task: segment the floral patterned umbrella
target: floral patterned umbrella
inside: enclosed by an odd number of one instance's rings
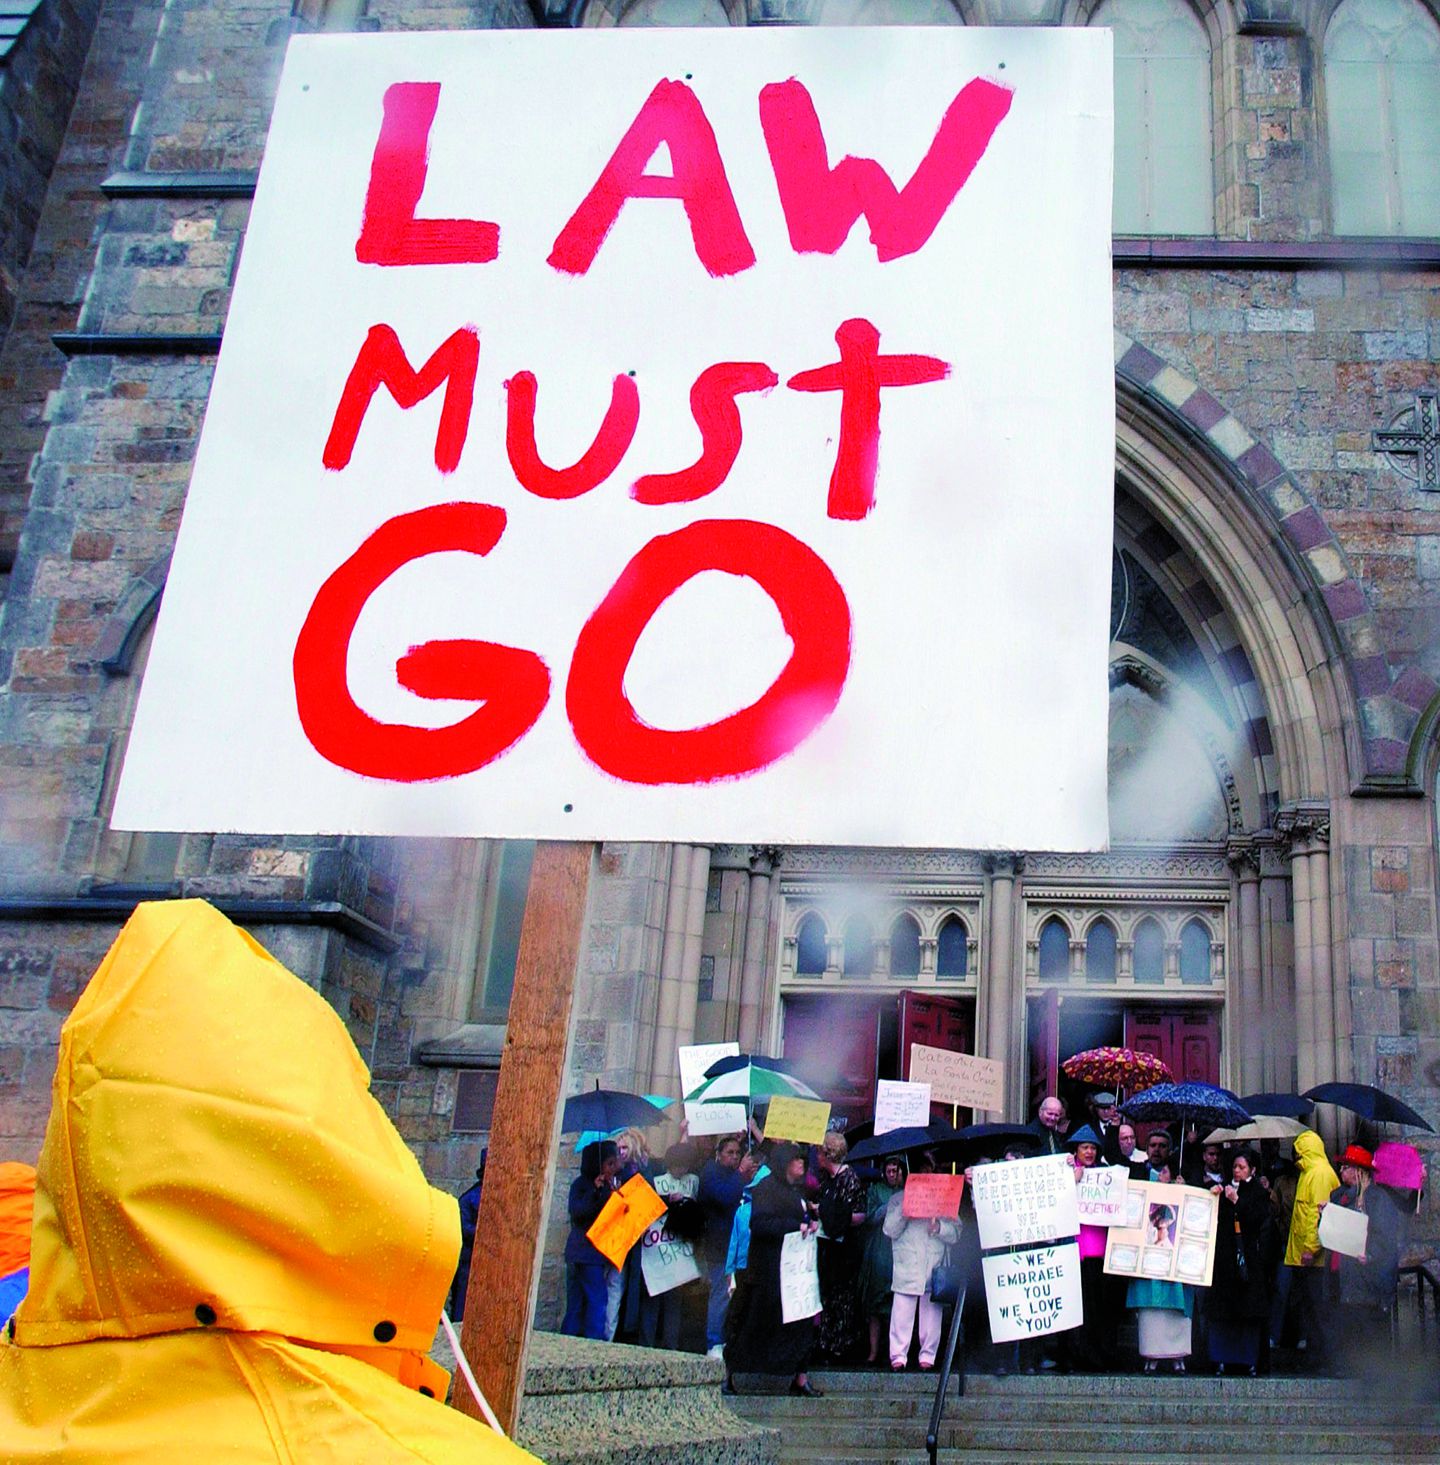
[[[1076,1054],[1062,1063],[1062,1070],[1070,1078],[1097,1086],[1110,1086],[1136,1093],[1160,1084],[1173,1082],[1173,1076],[1167,1065],[1155,1055],[1125,1047],[1103,1046]]]

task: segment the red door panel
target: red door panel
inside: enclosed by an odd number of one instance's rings
[[[973,1000],[906,991],[899,996],[900,1071],[902,1079],[908,1079],[910,1070],[910,1050],[914,1043],[951,1052],[973,1053]],[[936,1104],[931,1107],[934,1115],[963,1125],[970,1122],[971,1110],[964,1108],[953,1114],[950,1105]]]
[[[873,1113],[880,1011],[884,998],[859,998],[841,994],[807,994],[785,997],[783,1057],[794,1064],[794,1071],[832,1106],[834,1116],[845,1116],[852,1124]]]

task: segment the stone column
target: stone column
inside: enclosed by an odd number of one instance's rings
[[[748,915],[741,977],[738,1039],[742,1052],[756,1051],[764,1025],[768,970],[771,893],[771,874],[778,860],[778,852],[770,847],[754,847],[750,860]]]
[[[1239,947],[1238,959],[1230,966],[1235,978],[1233,994],[1238,1022],[1232,1021],[1230,1030],[1239,1034],[1237,1073],[1238,1087],[1242,1093],[1264,1089],[1265,1010],[1261,961],[1260,904],[1260,856],[1249,838],[1231,841],[1228,854],[1237,890]]]
[[[1005,1090],[1008,1110],[1017,1116],[1023,1112],[1021,1035],[1024,1030],[1024,980],[1016,966],[1014,935],[1016,886],[1025,866],[1023,854],[994,854],[985,856],[984,867],[989,878],[987,939],[988,957],[984,964],[982,1002],[977,1005],[977,1017],[984,1025],[976,1034],[979,1055],[1002,1061],[1006,1064]],[[1005,1114],[990,1111],[986,1118],[998,1122],[1005,1118]]]
[[[1308,802],[1283,808],[1276,823],[1281,834],[1288,840],[1293,890],[1297,1045],[1297,1081],[1301,1092],[1334,1076],[1335,1012],[1331,959],[1328,855],[1329,815],[1324,805]]]
[[[703,927],[705,888],[708,881],[709,848],[676,843],[672,853],[660,970],[659,997],[650,1071],[655,1093],[678,1094],[679,1079],[677,1047],[690,1041],[694,1032],[701,934]],[[698,911],[695,898],[695,869],[700,869]]]

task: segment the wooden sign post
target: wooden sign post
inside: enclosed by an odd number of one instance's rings
[[[562,1098],[576,975],[584,935],[588,887],[596,846],[591,843],[542,842],[537,846],[523,919],[460,1342],[480,1385],[505,1431],[512,1434],[518,1419],[528,1346],[537,1300],[545,1238],[546,1209],[554,1186],[563,1102]],[[480,1410],[463,1385],[454,1391],[455,1407],[478,1419]]]

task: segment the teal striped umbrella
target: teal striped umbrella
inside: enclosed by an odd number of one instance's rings
[[[707,1079],[684,1097],[687,1102],[741,1102],[749,1104],[779,1096],[794,1097],[819,1101],[821,1096],[797,1077],[767,1065],[775,1060],[754,1060]]]

